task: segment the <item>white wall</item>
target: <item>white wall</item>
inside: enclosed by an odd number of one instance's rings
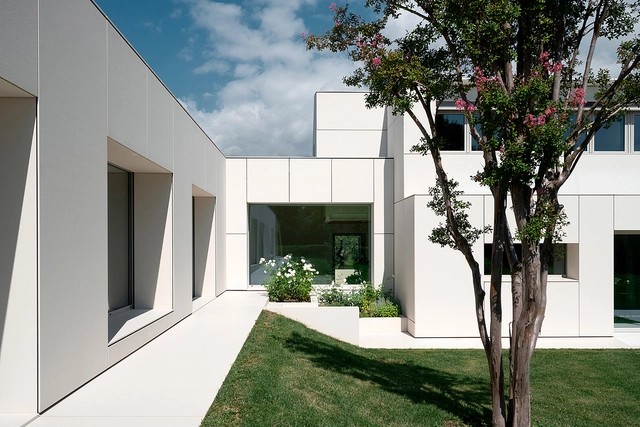
[[[38,59],[38,39],[37,35],[38,17],[38,0],[2,0],[2,13],[0,13],[0,40],[4,40],[0,45],[0,78],[10,82],[33,95],[38,93],[38,77],[37,73]]]
[[[355,92],[317,92],[315,98],[315,114],[314,157],[331,157],[335,158],[350,157],[370,158],[375,157],[387,157],[387,117],[385,108],[365,109],[365,93]]]
[[[35,412],[37,408],[37,257],[36,128],[36,98],[0,98],[0,183],[0,198],[2,205],[0,212],[0,350],[0,412]]]
[[[0,57],[0,97],[37,95],[37,118],[35,99],[11,102],[10,110],[22,118],[8,116],[6,100],[0,100],[0,120],[14,123],[1,125],[0,135],[21,141],[18,147],[2,143],[2,159],[11,159],[1,170],[19,181],[2,189],[5,200],[12,199],[11,221],[2,220],[3,254],[12,276],[1,276],[0,309],[2,340],[0,359],[0,411],[42,411],[192,312],[192,260],[192,199],[196,185],[199,197],[216,199],[217,214],[207,216],[214,242],[210,242],[203,293],[218,294],[225,291],[226,169],[224,156],[92,2],[85,0],[49,1],[7,0],[0,7]],[[134,173],[136,306],[169,313],[131,331],[130,335],[109,346],[107,302],[107,161]],[[38,153],[37,172],[34,151]],[[24,284],[16,288],[15,279]]]
[[[38,163],[39,231],[39,410],[46,408],[107,367],[107,262],[106,204],[107,68],[107,22],[92,3],[80,0],[63,2],[41,1],[39,5],[39,70]]]

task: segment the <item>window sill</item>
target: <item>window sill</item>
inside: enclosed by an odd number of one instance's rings
[[[111,345],[140,330],[152,323],[158,320],[172,312],[172,310],[144,309],[131,309],[119,313],[115,315],[110,315],[108,322],[108,344]]]

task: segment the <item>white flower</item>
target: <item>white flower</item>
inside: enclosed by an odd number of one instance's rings
[[[261,257],[259,261],[259,264],[261,264],[265,263],[266,260],[264,260],[266,259]]]

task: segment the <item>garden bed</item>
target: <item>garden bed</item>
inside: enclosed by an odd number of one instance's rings
[[[359,345],[359,337],[361,333],[378,333],[405,332],[407,328],[407,320],[405,316],[381,318],[359,318],[359,307],[324,307],[318,306],[317,301],[313,297],[311,302],[294,303],[290,302],[268,302],[265,309],[282,315],[302,323],[308,327],[330,336],[355,345]]]

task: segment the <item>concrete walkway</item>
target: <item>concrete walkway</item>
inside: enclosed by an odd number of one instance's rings
[[[182,427],[195,427],[199,426],[267,300],[265,292],[236,292],[230,291],[223,294],[81,388],[29,423],[28,427]]]

